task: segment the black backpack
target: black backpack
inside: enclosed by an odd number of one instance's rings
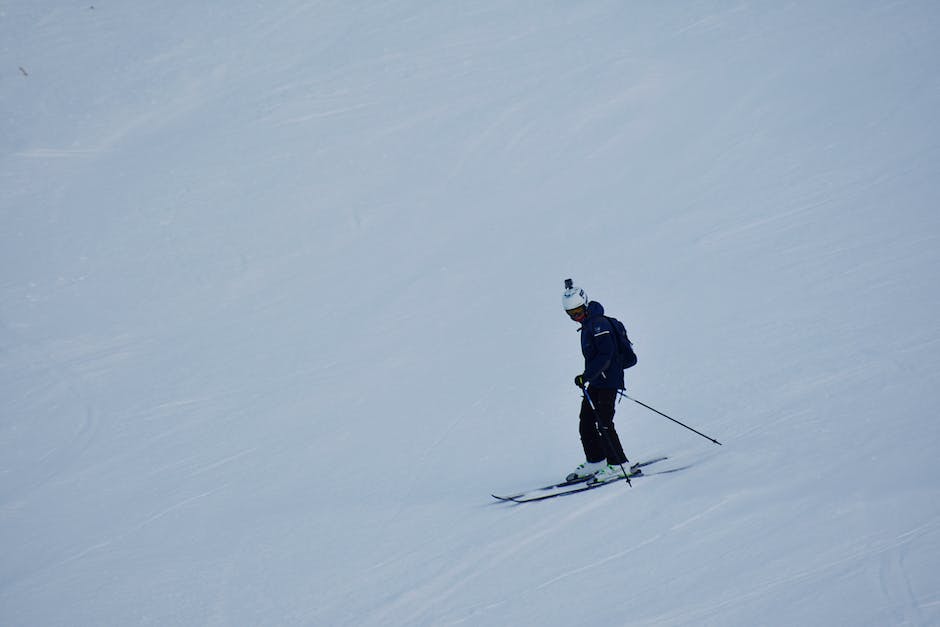
[[[615,318],[607,316],[605,317],[611,325],[616,338],[618,351],[621,359],[622,368],[627,369],[637,364],[637,357],[632,347],[632,343],[629,338],[624,324]]]

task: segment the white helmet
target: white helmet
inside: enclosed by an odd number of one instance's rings
[[[565,289],[562,301],[563,306],[566,311],[573,310],[581,306],[586,306],[589,301],[587,296],[584,290],[573,285],[572,279],[565,279]]]

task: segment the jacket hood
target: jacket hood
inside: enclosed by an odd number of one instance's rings
[[[587,315],[586,319],[590,319],[599,316],[603,316],[605,311],[603,306],[599,302],[595,301],[590,301],[587,307]]]

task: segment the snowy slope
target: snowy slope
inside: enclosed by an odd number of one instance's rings
[[[243,1],[87,4],[14,0],[0,7],[0,620],[1,625],[940,625],[940,467],[938,449],[940,206],[940,9],[935,3],[543,2],[500,3]],[[678,472],[525,507],[493,503],[489,494],[550,482],[577,464],[578,336],[560,308],[562,280],[570,276],[629,326],[641,363],[628,376],[630,394],[720,439],[720,448],[632,403],[621,404],[617,421],[631,459],[667,454]]]

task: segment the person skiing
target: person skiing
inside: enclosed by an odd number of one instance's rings
[[[604,308],[599,302],[589,300],[584,290],[573,285],[572,279],[566,279],[563,300],[564,308],[571,319],[580,324],[581,348],[585,363],[583,372],[575,377],[575,384],[584,391],[579,417],[579,432],[586,460],[567,476],[568,481],[591,476],[590,481],[605,481],[624,476],[630,472],[628,462],[614,425],[615,401],[619,390],[625,389],[624,374],[618,352],[618,346],[611,323],[604,315]]]

